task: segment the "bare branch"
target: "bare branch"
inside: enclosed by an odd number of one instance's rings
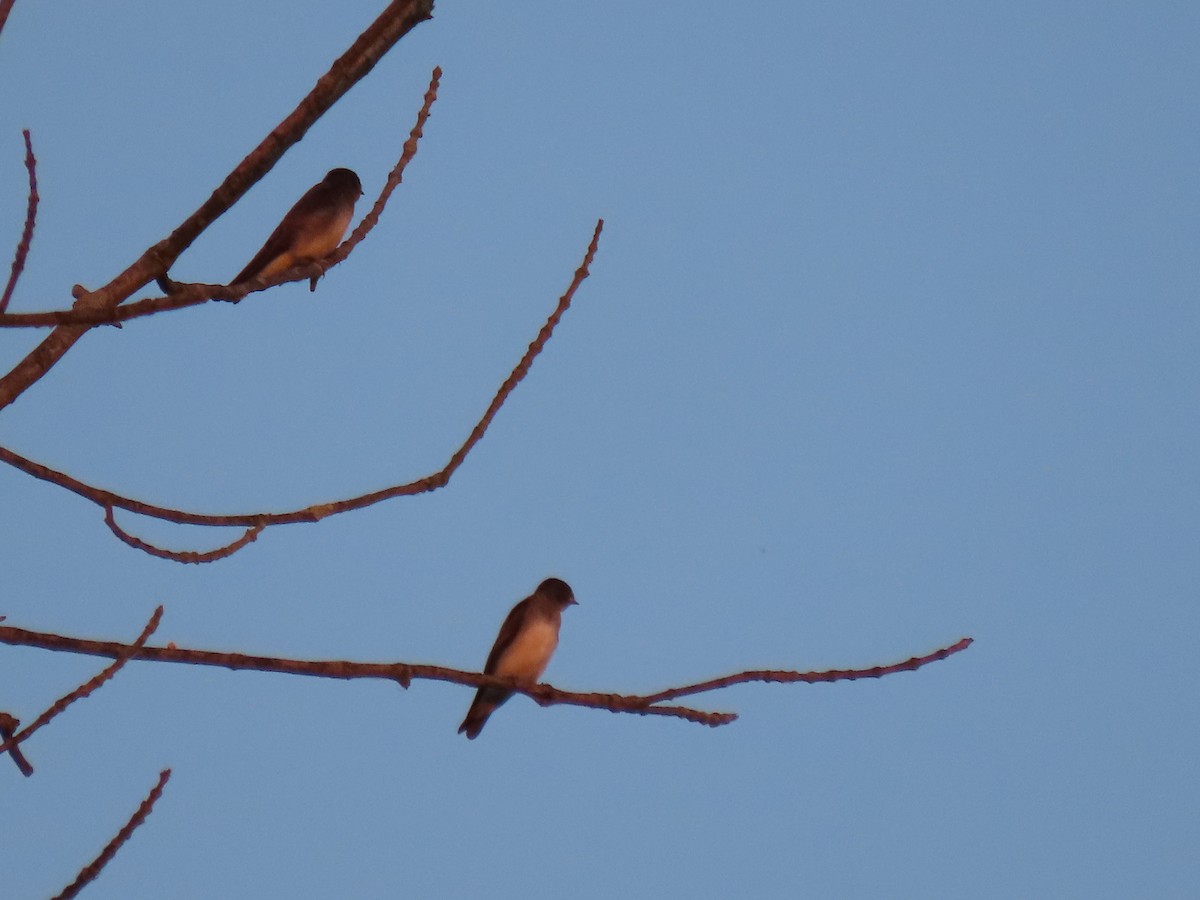
[[[157,628],[163,613],[163,608],[160,604],[156,609],[140,635],[132,645],[120,645],[122,650],[113,655],[115,661],[89,680],[54,702],[48,709],[37,717],[31,724],[0,744],[0,755],[17,746],[63,711],[74,702],[88,696],[113,677],[138,651]]]
[[[145,820],[153,809],[171,775],[171,769],[165,769],[160,772],[158,781],[133,815],[93,861],[81,870],[74,882],[57,895],[55,900],[67,900],[76,896],[82,888],[94,880],[100,872],[132,834]]]
[[[2,32],[14,4],[16,0],[0,0],[0,32]]]
[[[273,167],[291,146],[301,140],[311,126],[358,81],[368,74],[388,50],[413,27],[432,16],[433,0],[394,0],[330,68],[294,110],[227,176],[209,198],[166,238],[146,250],[134,263],[103,287],[93,292],[84,291],[77,299],[76,308],[87,310],[114,308],[152,280],[166,274],[177,258],[195,239]],[[42,376],[89,330],[87,326],[60,325],[0,380],[0,410],[7,406]]]
[[[474,688],[485,685],[501,686],[528,695],[541,705],[565,704],[631,714],[672,716],[715,727],[735,721],[737,714],[703,711],[686,707],[657,705],[664,699],[715,690],[734,684],[753,681],[814,683],[879,677],[896,672],[909,671],[964,650],[973,640],[965,637],[951,646],[890,666],[813,672],[752,670],[646,695],[628,695],[563,691],[548,684],[528,685],[505,678],[429,664],[413,663],[366,663],[337,660],[302,660],[179,648],[174,646],[132,648],[121,643],[74,638],[0,625],[0,643],[67,652],[110,657],[126,653],[138,660],[179,663],[337,679],[382,679],[395,681],[407,689],[412,680],[419,679],[453,683]]]
[[[180,524],[211,526],[269,527],[277,525],[316,522],[327,517],[367,507],[392,498],[426,493],[445,486],[473,448],[483,437],[495,416],[519,383],[528,373],[533,363],[553,334],[555,328],[571,304],[576,291],[588,274],[595,256],[604,221],[599,219],[583,260],[566,291],[516,366],[497,391],[487,409],[466,440],[441,470],[417,480],[334,502],[314,505],[283,513],[204,514],[150,504],[95,487],[0,446],[0,460],[36,478],[55,484],[89,500],[106,510],[116,508]]]
[[[8,281],[4,291],[0,298],[0,315],[6,312],[19,277],[23,270],[30,247],[36,222],[36,215],[39,199],[36,174],[36,159],[33,153],[31,142],[31,135],[28,129],[22,131],[26,149],[25,164],[28,172],[29,188],[26,217],[22,236],[16,249]],[[0,6],[0,30],[8,11]]]

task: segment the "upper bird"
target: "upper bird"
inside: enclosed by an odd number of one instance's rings
[[[533,594],[518,603],[506,617],[484,667],[484,674],[511,677],[523,683],[535,684],[545,669],[557,645],[562,611],[570,605],[577,604],[571,588],[559,578],[550,578],[543,581]],[[470,739],[476,739],[491,713],[511,696],[512,690],[493,686],[480,686],[466,716],[458,730]]]
[[[344,168],[335,168],[328,172],[324,179],[305,193],[289,211],[255,256],[230,284],[235,285],[249,281],[261,275],[270,276],[298,265],[322,259],[338,246],[351,220],[356,202],[363,192],[360,180],[354,171]],[[316,276],[310,280],[310,290],[315,290],[317,280]]]

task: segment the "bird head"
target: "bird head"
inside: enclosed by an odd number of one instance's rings
[[[356,197],[363,194],[361,182],[355,171],[345,168],[336,168],[329,171],[325,177],[324,182],[332,186],[341,187],[354,191]]]
[[[537,593],[555,602],[559,607],[564,608],[570,605],[577,605],[578,601],[576,600],[570,587],[563,581],[557,578],[548,578],[538,586]]]

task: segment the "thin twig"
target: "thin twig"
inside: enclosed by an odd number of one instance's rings
[[[28,726],[0,744],[0,755],[21,743],[76,701],[88,696],[113,677],[130,659],[134,657],[157,628],[163,613],[163,607],[159,605],[137,639],[131,645],[121,645],[121,650],[113,655],[115,661],[89,680],[57,700]]]
[[[380,194],[371,208],[351,234],[330,256],[325,262],[325,267],[329,268],[343,261],[377,224],[391,195],[402,182],[404,171],[417,153],[423,130],[430,116],[433,104],[437,98],[442,70],[439,66],[435,66],[421,109],[408,138],[403,145],[402,154],[390,173]]]
[[[954,644],[924,656],[913,657],[897,664],[853,670],[828,670],[820,672],[800,672],[780,670],[753,670],[681,687],[664,690],[641,698],[644,702],[655,703],[724,688],[736,684],[751,682],[780,683],[813,683],[876,678],[905,671],[912,671],[930,662],[941,660],[965,649],[973,642],[973,638],[965,637]]]
[[[0,315],[7,311],[14,289],[25,264],[34,232],[39,196],[37,188],[36,161],[32,148],[30,131],[26,129],[22,132],[26,149],[25,164],[28,172],[29,188],[26,217],[22,237],[17,246],[8,281],[4,291],[0,298]],[[0,30],[3,26],[3,20],[7,15],[7,10],[0,6]]]
[[[519,382],[526,377],[534,361],[550,338],[562,316],[570,306],[574,294],[580,285],[590,275],[590,265],[594,261],[604,224],[603,219],[599,219],[581,265],[577,269],[570,285],[521,360],[498,390],[490,405],[465,442],[453,456],[445,468],[437,475],[444,476],[443,485],[465,459],[469,452],[483,437],[495,416]]]
[[[133,815],[93,861],[83,868],[74,881],[56,896],[55,900],[67,900],[76,896],[82,888],[95,879],[103,868],[129,838],[135,829],[141,825],[152,811],[171,775],[171,769],[165,769],[160,772],[158,781]]]
[[[193,551],[175,551],[153,545],[126,532],[116,523],[111,505],[105,507],[105,523],[118,538],[129,546],[142,551],[154,557],[187,564],[199,564],[212,562],[230,556],[248,544],[254,542],[265,527],[260,524],[248,528],[243,535],[227,545],[208,551],[201,552]]]

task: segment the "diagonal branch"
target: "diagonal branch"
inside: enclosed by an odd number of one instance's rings
[[[132,834],[145,820],[153,809],[171,775],[171,769],[165,769],[160,772],[159,780],[131,817],[95,859],[81,870],[75,880],[56,896],[53,900],[68,900],[77,896],[80,890],[95,879],[100,872]]]
[[[735,721],[735,713],[707,712],[686,707],[657,705],[664,699],[716,690],[734,684],[754,681],[815,683],[880,677],[892,673],[913,670],[966,649],[973,641],[967,637],[946,648],[890,666],[811,672],[752,670],[646,695],[628,695],[564,691],[547,684],[527,685],[505,678],[429,664],[411,663],[366,663],[337,660],[302,660],[179,648],[174,646],[132,648],[121,643],[88,640],[0,625],[0,643],[99,656],[116,656],[126,653],[139,660],[180,663],[338,679],[382,679],[396,681],[406,688],[416,679],[446,682],[472,687],[499,685],[531,697],[541,705],[564,704],[638,715],[666,715],[714,727]]]
[[[418,24],[432,17],[433,0],[394,0],[330,68],[298,106],[239,163],[209,198],[167,237],[151,247],[107,285],[93,292],[84,291],[76,302],[76,308],[85,310],[106,309],[119,305],[148,282],[166,274],[177,258],[196,238],[272,168],[291,146],[302,139],[312,125],[357,82],[367,75],[396,42]],[[0,381],[0,411],[12,402],[53,367],[89,329],[79,325],[59,325]]]
[[[473,448],[483,437],[500,408],[528,373],[533,363],[553,334],[555,328],[569,307],[578,288],[589,274],[603,227],[603,221],[599,219],[583,260],[566,291],[518,363],[497,391],[488,407],[467,438],[441,470],[411,482],[332,502],[281,513],[204,514],[150,504],[99,488],[21,456],[6,448],[0,446],[0,460],[34,477],[57,485],[89,500],[106,510],[116,508],[176,523],[209,526],[269,527],[276,525],[317,522],[326,517],[359,509],[397,497],[426,493],[445,486]]]
[[[8,281],[3,293],[0,297],[0,315],[6,312],[17,282],[24,267],[31,243],[36,221],[36,214],[39,201],[36,173],[36,159],[33,153],[31,142],[31,135],[28,129],[22,131],[26,149],[25,164],[28,172],[29,190],[25,223],[22,235],[15,252]],[[0,29],[4,24],[0,19]]]

